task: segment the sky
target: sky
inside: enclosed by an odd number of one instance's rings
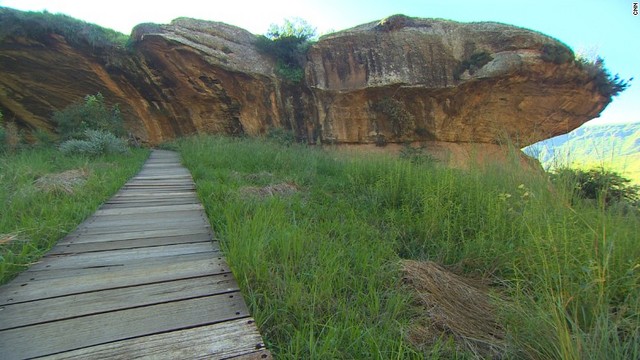
[[[128,34],[135,25],[146,22],[167,23],[178,17],[186,17],[223,22],[241,27],[257,34],[264,34],[271,23],[281,24],[285,18],[300,17],[316,27],[320,34],[352,27],[360,24],[377,20],[396,14],[429,18],[441,18],[464,22],[475,21],[495,21],[520,26],[545,33],[569,45],[574,51],[604,58],[606,67],[614,74],[618,74],[624,79],[635,78],[628,89],[617,97],[603,112],[599,118],[590,121],[588,125],[631,122],[640,122],[640,16],[632,15],[633,0],[429,0],[318,0],[314,1],[296,0],[226,0],[222,1],[210,0],[125,0],[96,1],[90,0],[0,0],[0,5],[21,10],[39,11],[44,10],[54,13],[61,13]]]

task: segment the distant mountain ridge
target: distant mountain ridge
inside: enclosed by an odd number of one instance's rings
[[[569,133],[539,142],[523,149],[525,153],[538,159],[546,169],[552,169],[558,167],[567,166],[583,168],[604,167],[620,173],[636,183],[640,183],[640,122],[634,123],[609,125],[583,126]]]

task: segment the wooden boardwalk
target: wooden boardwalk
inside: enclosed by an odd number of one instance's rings
[[[272,357],[265,348],[236,283],[212,236],[210,226],[195,192],[195,187],[189,172],[181,166],[178,155],[172,152],[155,150],[138,175],[131,180],[92,216],[61,241],[39,262],[0,289],[0,359],[18,359],[44,357],[55,359],[125,359],[140,358],[195,359],[268,359]]]

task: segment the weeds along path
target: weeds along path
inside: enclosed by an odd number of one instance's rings
[[[202,207],[195,194],[195,186],[190,174],[180,163],[179,156],[175,152],[155,150],[139,173],[93,215],[62,240],[39,262],[0,288],[0,344],[3,359],[18,359],[48,356],[55,358],[134,358],[142,355],[163,358],[224,358],[240,356],[255,358],[270,358],[236,283],[220,251]]]

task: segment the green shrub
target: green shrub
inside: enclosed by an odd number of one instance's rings
[[[36,129],[36,130],[32,132],[33,138],[34,136],[35,141],[34,145],[37,147],[47,147],[53,145],[55,142],[53,137],[50,133],[45,130],[41,129]]]
[[[551,62],[557,64],[562,64],[570,62],[574,60],[574,54],[567,47],[559,45],[553,44],[544,44],[542,48],[542,53],[541,57],[544,61]]]
[[[6,132],[4,128],[4,125],[2,112],[0,112],[0,154],[4,153],[6,150]]]
[[[300,83],[304,77],[304,72],[301,67],[297,66],[286,65],[284,62],[278,61],[276,64],[276,75],[285,80],[294,83]]]
[[[405,143],[402,148],[400,152],[400,158],[405,159],[415,164],[434,164],[437,160],[433,156],[426,151],[426,147],[424,145],[419,147],[414,147],[409,143]]]
[[[316,29],[302,19],[286,19],[284,25],[280,26],[273,24],[270,27],[266,35],[258,37],[256,44],[259,51],[272,56],[276,58],[276,74],[285,80],[296,83],[300,82],[303,77],[302,65],[304,61],[304,57],[310,45],[311,41],[316,35]]]
[[[293,131],[286,129],[277,127],[269,128],[266,134],[266,139],[267,139],[281,145],[290,146],[295,143],[296,140]]]
[[[638,206],[640,199],[639,195],[640,187],[632,185],[630,180],[621,176],[617,173],[600,169],[585,170],[564,168],[557,171],[550,176],[554,183],[567,187],[579,198],[583,199],[600,200],[607,206],[622,202]]]
[[[376,133],[375,138],[375,145],[378,147],[384,147],[389,144],[388,143],[386,138],[384,134],[378,133]]]
[[[15,122],[7,122],[2,129],[1,123],[0,126],[2,130],[0,134],[0,138],[2,139],[2,144],[3,152],[14,152],[20,149],[24,142],[23,133],[18,127]]]
[[[459,80],[461,75],[468,70],[470,74],[474,74],[477,70],[481,68],[489,62],[493,60],[493,58],[486,50],[481,52],[475,53],[470,56],[469,59],[462,61],[454,71],[453,75],[454,79]]]
[[[85,139],[71,139],[62,143],[59,148],[62,153],[66,155],[76,155],[97,156],[107,154],[118,154],[127,153],[128,149],[125,141],[117,137],[113,134],[102,130],[85,130]]]
[[[65,108],[64,110],[54,113],[52,120],[57,125],[56,129],[62,140],[77,139],[81,138],[85,135],[85,131],[90,129],[107,131],[117,136],[124,136],[123,120],[117,104],[109,108],[106,104],[103,96],[100,92],[95,95],[87,95],[83,102],[74,103]]]
[[[374,104],[373,109],[387,116],[391,121],[393,134],[396,136],[400,136],[408,134],[415,130],[415,123],[413,115],[406,109],[404,103],[396,99],[388,97],[386,97]]]

